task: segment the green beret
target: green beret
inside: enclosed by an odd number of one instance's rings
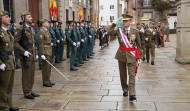
[[[40,24],[44,24],[42,23],[47,22],[49,21],[46,19],[41,19],[40,22]]]
[[[21,16],[22,18],[22,16],[31,15],[31,13],[27,11],[26,11],[22,13]]]
[[[8,15],[10,14],[6,11],[0,11],[0,15],[1,17],[7,15]]]

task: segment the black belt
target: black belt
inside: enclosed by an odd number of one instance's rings
[[[44,45],[51,45],[51,43],[44,43]]]

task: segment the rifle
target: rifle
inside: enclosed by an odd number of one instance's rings
[[[26,24],[25,23],[25,14],[24,17],[22,29],[22,35],[20,40],[19,43],[22,48],[27,51],[27,50],[31,48],[31,44],[28,44],[28,38],[26,37],[25,28]],[[22,58],[23,56],[23,62],[24,60],[23,64],[25,68],[29,68],[29,65],[28,67],[26,63],[27,57],[23,55]]]

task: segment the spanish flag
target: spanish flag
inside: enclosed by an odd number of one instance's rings
[[[53,15],[52,2],[52,0],[49,0],[49,9],[50,17],[52,20]]]
[[[78,13],[79,19],[80,21],[82,18],[82,11],[80,7],[79,11],[79,15]]]
[[[57,0],[53,0],[53,14],[55,11],[55,17],[58,18],[57,6],[56,1]]]
[[[97,20],[97,14],[95,12],[94,17],[94,21],[96,24]]]

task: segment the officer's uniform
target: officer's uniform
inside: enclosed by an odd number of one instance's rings
[[[163,36],[161,38],[161,46],[164,47],[165,46],[164,43],[164,33],[165,27],[163,26],[161,26],[160,31],[161,31]]]
[[[64,61],[66,59],[63,58],[64,48],[64,33],[62,27],[57,27],[59,28],[60,38],[60,45],[59,58],[60,61]],[[62,24],[62,22],[59,22],[59,24]]]
[[[79,59],[80,55],[81,51],[80,53],[81,40],[81,35],[79,27],[76,27],[77,39],[77,50],[76,61],[75,66],[79,66],[78,67],[80,66]]]
[[[31,96],[33,91],[32,90],[34,82],[35,68],[36,53],[35,50],[35,42],[34,37],[35,39],[35,35],[32,31],[32,27],[30,26],[24,26],[25,34],[27,39],[26,41],[22,41],[22,33],[23,25],[21,28],[17,28],[16,32],[15,33],[15,46],[18,51],[19,55],[20,59],[21,57],[22,74],[22,84],[23,90],[25,97],[30,96]],[[28,57],[24,56],[25,51],[27,51],[32,54]],[[22,15],[22,16],[31,15],[31,13],[29,12],[24,12]],[[28,45],[26,47],[22,45],[23,43]]]
[[[14,54],[14,39],[10,32],[9,32],[8,28],[1,28],[1,33],[2,37],[0,39],[2,40],[0,46],[0,52],[2,57],[0,59],[0,65],[5,64],[6,66],[5,71],[1,70],[0,71],[0,79],[2,83],[0,83],[0,111],[9,111],[10,108],[13,108],[12,101],[12,91],[14,82],[15,66],[15,62],[14,64],[15,59]],[[8,15],[8,12],[4,11],[1,11],[0,14],[1,17],[4,16]]]
[[[145,32],[144,36],[145,38],[145,44],[146,50],[146,54],[147,64],[149,62],[150,58],[150,53],[151,55],[151,64],[154,65],[155,51],[155,47],[157,40],[157,30],[155,29],[146,29]]]
[[[135,78],[136,62],[137,62],[135,56],[130,53],[131,52],[125,51],[119,48],[117,52],[115,57],[118,61],[120,74],[121,83],[124,94],[125,93],[129,91],[130,99],[134,100],[134,98],[135,98],[136,101],[136,97],[134,97],[136,95],[135,86]],[[141,44],[139,35],[138,31],[130,27],[127,29],[126,30],[123,26],[122,31],[123,29],[123,34],[127,37],[130,42],[130,43],[132,46],[132,48],[137,48],[141,54]],[[115,36],[117,36],[119,41],[120,47],[123,47],[127,49],[125,45],[119,30],[119,28],[116,30],[114,30],[116,26],[117,25],[113,23],[109,28],[108,31],[108,35]],[[132,16],[128,15],[123,15],[124,19],[122,20],[131,20],[132,18]],[[127,83],[127,71],[128,69],[129,81],[129,86]]]
[[[46,58],[46,60],[50,62],[51,61],[52,51],[51,40],[51,36],[48,30],[49,29],[46,29],[42,27],[41,28],[38,34],[39,47],[39,51],[40,55],[44,55]],[[51,71],[51,67],[45,60],[41,61],[43,62],[42,69],[42,74],[43,84],[47,84],[51,83],[50,81]],[[47,20],[45,19],[41,19],[40,22],[41,24],[45,22],[47,22]]]
[[[57,63],[61,62],[59,60],[59,56],[60,46],[61,38],[59,28],[60,27],[54,26],[53,29],[55,33],[56,39],[57,40],[56,43],[55,58],[55,62]],[[56,22],[58,21],[53,21]]]
[[[92,53],[93,41],[93,34],[92,29],[89,25],[88,27],[88,37],[87,50],[87,56],[89,59],[91,55],[92,57]]]
[[[141,42],[142,53],[141,57],[143,60],[144,62],[145,58],[146,51],[145,48],[145,41],[144,34],[145,30],[144,29],[140,29],[139,33]]]
[[[169,35],[170,31],[168,26],[165,30],[165,33],[166,37],[165,42],[170,42],[169,37]]]
[[[39,69],[42,69],[42,61],[39,51],[39,46],[38,39],[37,35],[40,29],[40,27],[37,27],[36,31],[35,29],[35,43],[38,53],[38,58],[39,56],[38,61]]]
[[[65,29],[66,40],[67,44],[67,49],[66,54],[67,58],[70,58],[70,46],[71,48],[69,41],[68,40],[68,36],[70,36],[70,30],[71,32],[70,26],[67,26]]]
[[[86,38],[84,42],[85,45],[83,46],[85,47],[84,50],[83,57],[84,61],[89,60],[87,59],[88,45],[89,40],[88,33],[88,27],[89,26],[85,25],[84,28],[86,36]]]
[[[81,35],[81,42],[79,54],[79,63],[83,63],[84,59],[83,60],[83,55],[85,48],[84,50],[85,46],[85,42],[86,36],[85,31],[82,26],[81,28],[80,26],[79,30]]]

